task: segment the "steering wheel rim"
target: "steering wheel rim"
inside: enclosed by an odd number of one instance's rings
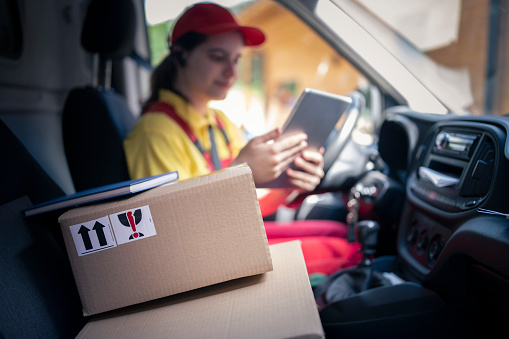
[[[345,121],[340,130],[333,129],[334,136],[329,136],[330,140],[327,144],[323,155],[324,161],[324,178],[345,147],[349,139],[360,116],[360,114],[363,110],[365,106],[365,98],[359,91],[353,91],[347,95],[352,99],[352,103],[347,108],[344,114],[346,115]]]

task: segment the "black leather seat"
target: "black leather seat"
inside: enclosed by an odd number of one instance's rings
[[[96,56],[98,68],[96,72],[98,80],[96,84],[82,88],[77,88],[70,91],[64,107],[62,120],[64,147],[70,171],[76,191],[87,189],[129,179],[125,157],[122,144],[125,137],[134,125],[136,120],[123,96],[110,87],[109,71],[112,61],[117,61],[131,54],[133,49],[136,21],[134,4],[129,0],[92,0],[88,8],[82,31],[81,42],[84,48]]]
[[[1,120],[0,123],[0,157],[2,161],[0,167],[0,290],[0,338],[74,338],[84,325],[86,321],[81,312],[81,305],[69,262],[65,251],[55,215],[50,215],[28,218],[23,217],[23,209],[38,203],[61,196],[65,193],[59,188],[37,163],[17,138]]]

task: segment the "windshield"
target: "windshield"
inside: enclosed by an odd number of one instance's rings
[[[409,70],[450,110],[458,114],[483,115],[501,115],[509,112],[509,101],[505,95],[508,77],[503,61],[507,46],[506,3],[498,1],[458,0],[416,0],[412,1],[400,0],[358,0],[352,1],[334,0],[334,2],[360,24]]]

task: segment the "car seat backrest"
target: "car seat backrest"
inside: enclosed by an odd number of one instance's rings
[[[55,215],[48,215],[31,218],[26,218],[22,215],[24,209],[38,203],[61,196],[63,192],[42,169],[17,138],[4,123],[0,120],[0,156],[2,160],[0,167],[0,255],[0,338],[74,338],[86,322],[81,311],[81,305],[70,266],[63,244]]]
[[[106,92],[90,87],[72,89],[65,103],[62,124],[65,153],[76,191],[80,191],[129,179],[123,145],[123,140],[134,124],[135,120],[124,98],[120,95],[112,91]]]
[[[81,38],[81,43],[86,50],[98,57],[98,69],[94,70],[98,79],[96,83],[91,86],[71,90],[64,106],[62,121],[64,147],[69,167],[76,191],[87,189],[129,179],[123,146],[123,140],[135,123],[136,119],[132,113],[125,98],[110,87],[110,80],[108,76],[112,60],[119,60],[130,55],[133,49],[136,21],[134,4],[129,0],[92,0],[89,5],[83,27]]]
[[[65,194],[63,191],[47,174],[34,159],[15,135],[1,119],[0,122],[0,206],[15,199],[27,195],[34,204],[40,203]]]

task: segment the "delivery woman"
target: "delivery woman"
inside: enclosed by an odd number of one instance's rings
[[[306,134],[281,137],[279,128],[246,143],[239,130],[222,112],[208,107],[209,101],[223,99],[238,77],[237,65],[244,46],[257,46],[264,42],[265,36],[258,28],[240,26],[227,9],[213,3],[199,3],[187,9],[177,22],[170,39],[170,53],[154,72],[152,82],[152,92],[142,116],[124,143],[130,176],[138,178],[176,170],[182,179],[205,174],[217,169],[246,162],[253,172],[255,183],[259,184],[273,180],[286,170],[291,181],[300,191],[311,191],[316,187],[323,175],[323,158],[321,153],[306,150]],[[275,205],[291,192],[287,190],[267,197],[268,205]],[[291,162],[295,163],[299,170],[287,169]]]
[[[313,191],[323,176],[323,157],[321,153],[307,150],[306,135],[302,133],[290,136],[282,136],[279,128],[254,138],[246,143],[237,127],[221,111],[208,107],[209,101],[223,99],[238,77],[238,63],[244,47],[261,45],[265,39],[263,32],[256,28],[239,25],[230,12],[217,4],[199,3],[187,9],[177,21],[169,39],[170,53],[155,70],[152,79],[152,93],[139,120],[124,142],[130,177],[138,178],[177,170],[180,178],[184,179],[206,174],[224,167],[247,163],[253,172],[255,183],[260,184],[271,181],[285,171],[298,192]],[[274,189],[259,199],[262,215],[272,214],[294,189]],[[292,162],[296,164],[296,169],[287,168]]]

